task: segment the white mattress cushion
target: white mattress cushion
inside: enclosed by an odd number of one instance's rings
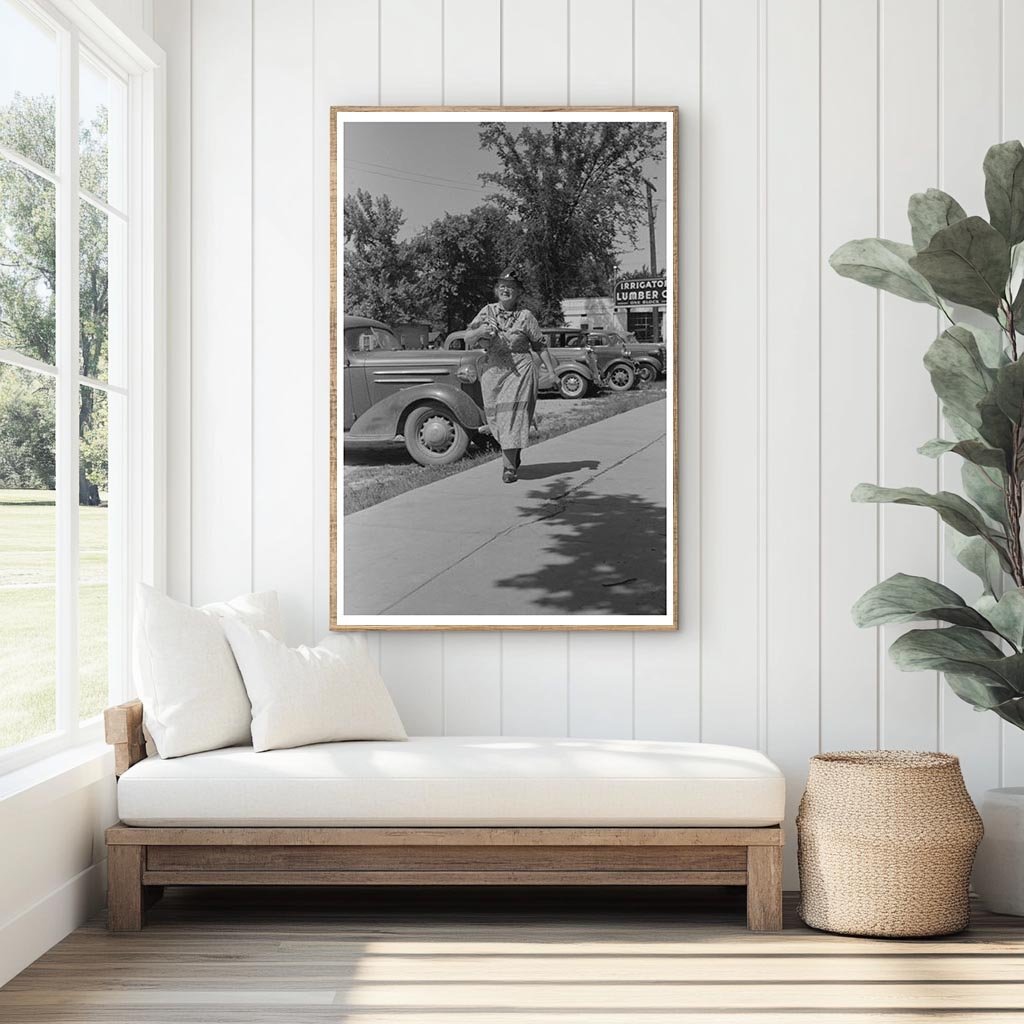
[[[743,748],[707,744],[649,741],[490,737],[411,737],[407,743],[364,741],[326,744],[256,753],[249,746],[221,749],[170,760],[149,757],[123,774],[117,787],[120,819],[128,825],[225,826],[532,826],[767,826],[783,821],[786,785],[781,771],[761,753]]]

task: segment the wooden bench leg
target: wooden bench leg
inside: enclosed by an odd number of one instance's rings
[[[747,850],[747,925],[749,930],[761,932],[781,931],[782,927],[782,848],[777,846],[749,846]]]
[[[109,845],[108,850],[108,929],[114,932],[139,931],[143,925],[145,894],[142,882],[144,847],[132,845]]]

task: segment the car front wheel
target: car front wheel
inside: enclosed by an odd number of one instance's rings
[[[609,389],[616,392],[623,392],[631,390],[635,385],[637,381],[636,373],[632,367],[624,363],[618,363],[609,368],[606,377],[606,384]]]
[[[456,462],[465,455],[469,442],[469,434],[450,410],[443,405],[431,403],[414,408],[405,422],[404,435],[406,448],[413,459],[418,463],[425,466],[447,465]]]
[[[637,372],[639,378],[642,383],[647,384],[654,383],[657,378],[657,372],[652,365],[645,363],[640,363]]]
[[[559,377],[559,391],[563,398],[570,399],[580,399],[586,396],[590,384],[583,375],[575,371],[569,371]]]

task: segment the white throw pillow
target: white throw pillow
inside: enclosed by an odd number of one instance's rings
[[[214,749],[251,743],[251,710],[239,670],[221,624],[230,619],[249,623],[278,637],[281,632],[277,595],[273,592],[252,594],[195,609],[176,601],[147,585],[138,585],[134,629],[135,684],[144,706],[144,722],[161,757],[168,758]]]
[[[256,752],[324,742],[362,740],[406,740],[406,733],[385,685],[361,637],[332,652],[322,647],[290,649],[267,631],[255,629],[238,620],[224,620],[224,630],[239,665],[252,708],[252,744]]]

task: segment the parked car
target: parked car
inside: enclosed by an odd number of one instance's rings
[[[541,393],[557,391],[564,399],[579,399],[585,397],[591,389],[600,386],[601,376],[595,355],[587,349],[551,348],[556,365],[557,386],[549,389],[541,389]],[[466,331],[456,331],[448,335],[442,346],[445,351],[466,351]]]
[[[402,350],[400,339],[387,324],[369,318],[345,316],[340,356],[343,360],[343,398],[341,412],[346,444],[378,445],[402,441],[412,458],[422,465],[446,465],[461,459],[485,422],[478,368],[482,353],[439,350]]]
[[[637,366],[637,372],[641,382],[650,383],[666,375],[667,361],[665,345],[661,343],[642,342],[637,339],[635,334],[630,331],[624,339],[618,332],[608,332],[593,337],[613,339],[623,344],[627,353]]]
[[[566,328],[544,328],[543,332],[553,353],[568,350],[586,350],[593,354],[598,369],[599,385],[615,392],[629,391],[639,383],[637,366],[630,357],[621,339],[617,343],[606,343],[605,335],[594,335],[582,330]]]

